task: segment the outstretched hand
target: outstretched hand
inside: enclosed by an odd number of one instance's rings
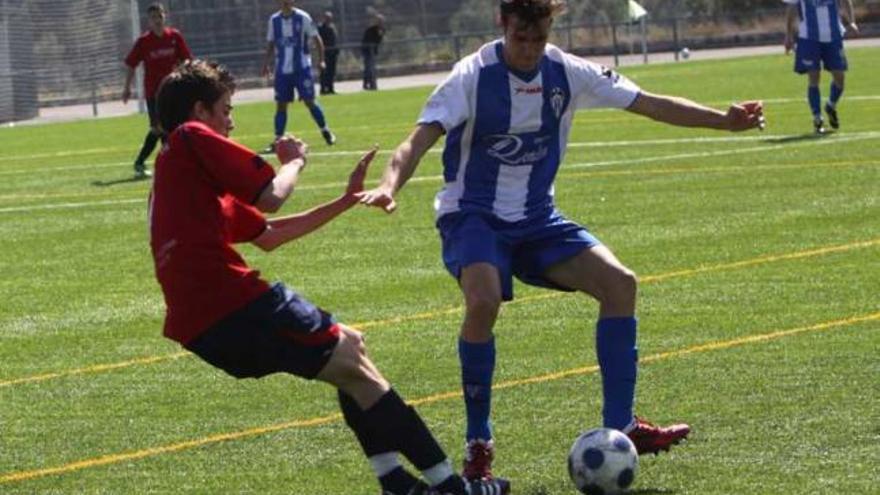
[[[356,194],[361,204],[368,206],[378,207],[383,209],[387,213],[391,213],[397,208],[397,204],[393,198],[393,194],[391,190],[386,187],[380,185],[379,187],[367,191],[363,191]]]
[[[365,178],[368,168],[378,151],[378,147],[374,147],[363,155],[350,175],[345,194],[348,196],[353,196],[360,200],[359,194],[363,191]]]
[[[756,128],[762,130],[766,127],[766,122],[763,113],[763,103],[760,101],[745,101],[747,102],[736,103],[730,106],[726,114],[727,126],[730,131],[738,132]]]

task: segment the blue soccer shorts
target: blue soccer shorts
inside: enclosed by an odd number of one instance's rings
[[[276,102],[293,102],[295,93],[299,95],[299,100],[311,100],[315,98],[314,81],[311,73],[311,69],[305,69],[292,74],[276,74],[274,85]]]
[[[796,46],[794,71],[799,74],[803,74],[808,72],[821,70],[823,68],[828,71],[846,71],[848,66],[842,41],[824,43],[806,39],[798,38]]]
[[[489,263],[496,267],[501,279],[502,297],[506,302],[513,299],[512,277],[516,276],[522,282],[532,285],[566,291],[573,289],[560,286],[545,278],[544,274],[550,266],[575,256],[586,249],[602,243],[583,227],[566,219],[555,210],[552,215],[537,221],[506,222],[487,214],[468,212],[457,212],[444,215],[436,222],[442,241],[442,253],[444,264],[451,275],[459,280],[463,268],[474,263],[483,262]]]
[[[237,378],[258,378],[273,373],[284,372],[313,380],[328,362],[339,340],[340,329],[332,315],[320,309],[282,284],[278,283],[255,300],[224,318],[188,344],[186,348],[207,362]]]

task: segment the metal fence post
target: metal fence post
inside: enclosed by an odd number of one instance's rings
[[[679,61],[680,51],[679,37],[678,26],[678,17],[672,19],[673,31],[673,38],[674,58],[676,62]]]

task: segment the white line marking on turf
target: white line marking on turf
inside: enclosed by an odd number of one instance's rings
[[[782,147],[787,148],[841,143],[876,138],[880,137],[880,132],[870,131],[831,139],[823,138],[807,141],[792,143],[775,143],[767,145],[738,149],[676,154],[641,158],[632,158],[595,162],[586,162],[563,164],[562,170],[598,167],[617,165],[629,165],[670,160],[701,158],[748,153],[764,151]],[[99,201],[87,202],[76,202],[15,207],[0,208],[0,214],[43,210],[79,208],[83,207],[137,203],[141,201],[146,202],[144,198]],[[300,190],[310,190],[344,186],[343,182],[299,187]],[[441,180],[442,176],[437,175],[410,178],[409,182],[420,182]],[[351,152],[357,155],[361,152]]]

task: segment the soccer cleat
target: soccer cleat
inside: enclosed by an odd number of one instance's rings
[[[827,131],[824,126],[824,124],[821,118],[816,118],[813,122],[815,134],[819,135],[823,135],[827,133]]]
[[[260,153],[261,154],[274,154],[276,149],[274,140],[273,142],[272,140]]]
[[[463,480],[464,492],[462,495],[508,495],[510,492],[510,482],[503,478],[495,478],[493,479],[486,479],[467,481],[469,480]],[[409,495],[460,495],[454,492],[442,491],[436,488],[430,489],[416,492],[411,491]],[[413,490],[419,488],[418,484]]]
[[[491,479],[485,479],[470,481],[466,482],[466,491],[467,495],[508,495],[510,492],[510,482],[503,478],[495,478]]]
[[[689,425],[685,424],[676,424],[666,427],[659,427],[637,416],[636,415],[634,427],[630,431],[625,432],[635,445],[638,454],[652,453],[656,455],[661,451],[669,451],[671,446],[679,443],[689,435],[690,429]]]
[[[336,140],[336,136],[328,129],[323,129],[322,131],[321,129],[321,134],[327,144],[331,146],[335,144]]]
[[[827,102],[824,109],[828,117],[830,126],[834,129],[839,129],[839,120],[837,115],[836,108],[832,106]]]
[[[480,480],[491,480],[493,477],[491,470],[491,464],[494,457],[494,444],[492,440],[473,439],[467,442],[465,450],[465,457],[463,465],[462,477],[469,481]]]
[[[135,170],[134,177],[137,181],[138,180],[146,179],[152,176],[152,173],[150,171],[143,168],[136,168]]]

